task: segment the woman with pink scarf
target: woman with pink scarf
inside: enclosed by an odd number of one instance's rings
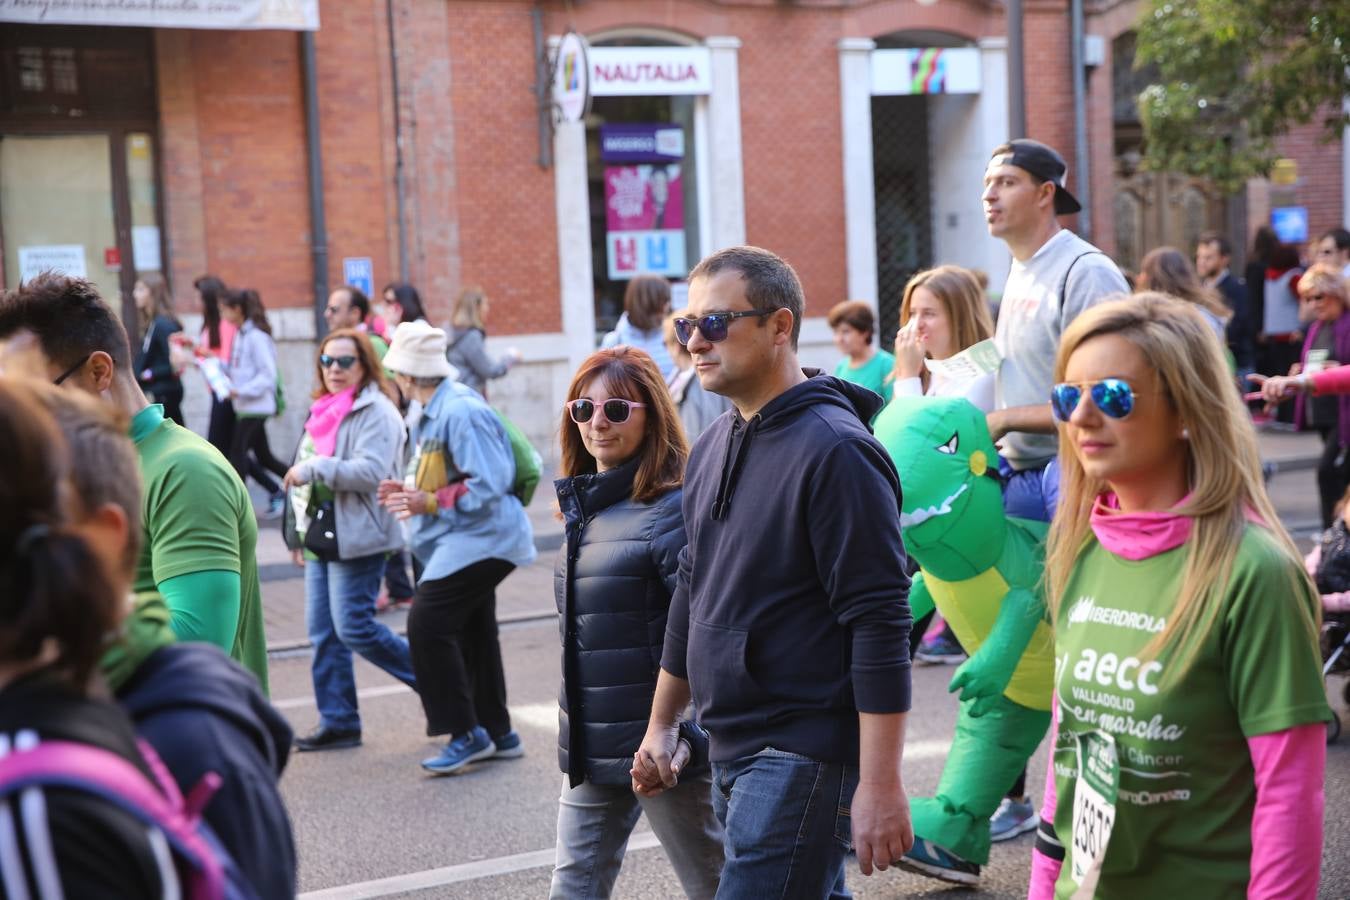
[[[1046,580],[1056,651],[1056,724],[1029,894],[1036,900],[1077,897],[1316,898],[1321,850],[1327,706],[1320,670],[1317,593],[1265,491],[1254,430],[1229,378],[1221,343],[1192,303],[1148,293],[1095,307],[1073,321],[1061,338],[1050,401],[1060,429],[1061,494],[1047,543]]]
[[[376,500],[380,480],[401,478],[406,431],[369,338],[359,331],[343,329],[329,333],[320,346],[317,361],[318,386],[294,464],[284,477],[296,528],[287,530],[296,563],[305,567],[307,631],[313,647],[312,678],[320,719],[315,731],[295,741],[296,750],[311,751],[352,747],[361,744],[361,728],[351,656],[355,652],[409,686],[416,688],[408,644],[375,618],[375,604],[388,553],[401,550],[404,541],[397,521]]]

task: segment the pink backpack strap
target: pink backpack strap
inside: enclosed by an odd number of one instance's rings
[[[190,823],[195,824],[201,820],[204,809],[223,784],[222,778],[215,772],[206,772],[185,798],[181,794],[179,786],[152,745],[142,738],[137,738],[137,744],[144,761],[155,777],[157,783],[172,805],[181,808]]]
[[[186,812],[181,795],[156,753],[148,764],[166,790],[163,794],[130,762],[115,753],[95,746],[65,741],[44,741],[31,749],[12,752],[0,760],[0,792],[14,792],[30,786],[58,786],[86,790],[101,796],[164,832],[170,843],[194,863],[189,874],[187,897],[224,900],[224,870],[213,849],[196,829],[196,817]]]

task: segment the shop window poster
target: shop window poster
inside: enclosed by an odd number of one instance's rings
[[[671,132],[684,137],[676,124],[606,126],[602,131],[606,217],[606,243],[609,279],[624,280],[641,273],[678,277],[687,274],[682,170],[683,140],[671,141]]]

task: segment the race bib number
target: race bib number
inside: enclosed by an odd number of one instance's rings
[[[1120,768],[1115,740],[1111,735],[1096,730],[1077,735],[1078,782],[1075,787],[1072,823],[1071,877],[1078,887],[1073,896],[1074,900],[1092,900],[1115,821]]]

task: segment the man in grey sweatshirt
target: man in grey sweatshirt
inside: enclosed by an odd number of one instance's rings
[[[1044,472],[1058,450],[1055,428],[1048,401],[1055,357],[1062,332],[1079,313],[1107,299],[1129,294],[1128,284],[1112,260],[1099,249],[1060,226],[1056,216],[1077,213],[1082,207],[1064,186],[1068,167],[1054,149],[1033,140],[1017,139],[995,148],[985,173],[983,200],[989,234],[1004,241],[1014,257],[1002,297],[995,338],[1002,360],[995,379],[995,407],[988,415],[989,432],[1000,445],[1009,480],[1004,503],[1009,515],[1048,521],[1054,509],[1055,479]]]

